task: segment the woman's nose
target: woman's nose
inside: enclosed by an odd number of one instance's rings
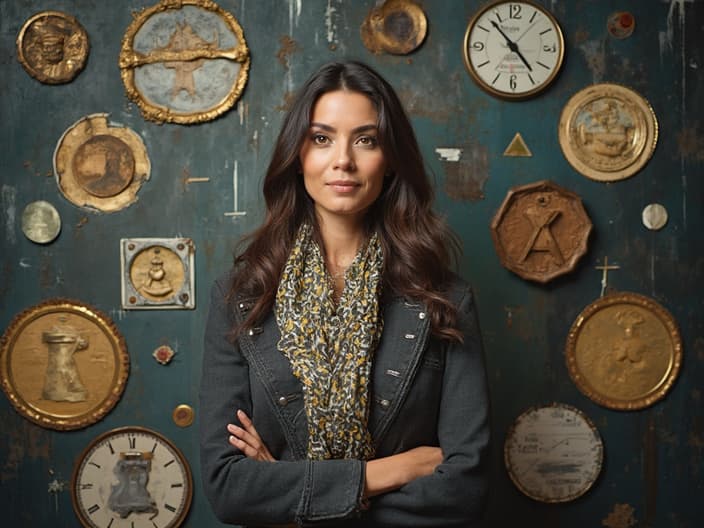
[[[346,171],[351,171],[355,169],[355,165],[353,156],[352,147],[341,142],[336,153],[335,168]]]

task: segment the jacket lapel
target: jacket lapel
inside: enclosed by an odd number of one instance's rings
[[[369,422],[369,429],[374,439],[375,446],[379,446],[390,425],[394,420],[407,394],[420,363],[422,354],[429,336],[429,321],[425,310],[421,305],[411,303],[398,296],[387,300],[384,311],[384,326],[383,335],[375,354],[372,375],[372,399]]]

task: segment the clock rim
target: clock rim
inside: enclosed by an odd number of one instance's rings
[[[71,499],[74,512],[82,525],[86,528],[95,528],[95,524],[90,522],[85,516],[84,510],[78,506],[77,488],[79,472],[89,452],[96,446],[107,438],[120,434],[132,432],[141,433],[154,436],[165,444],[174,452],[186,474],[187,488],[183,507],[169,528],[178,528],[184,521],[189,513],[193,498],[193,478],[189,463],[181,450],[168,438],[158,431],[142,426],[121,426],[104,432],[93,438],[82,451],[75,461],[70,483],[71,487]]]
[[[529,0],[499,0],[487,4],[473,15],[468,24],[464,35],[462,53],[465,66],[474,82],[485,92],[500,99],[511,101],[519,101],[534,97],[542,93],[555,81],[563,66],[565,53],[565,41],[561,26],[556,18],[547,8]],[[489,10],[499,5],[517,3],[529,5],[542,13],[551,22],[557,33],[560,48],[558,60],[554,69],[542,84],[526,92],[514,93],[501,91],[488,85],[476,72],[470,59],[470,55],[468,51],[468,41],[473,28],[481,17]]]

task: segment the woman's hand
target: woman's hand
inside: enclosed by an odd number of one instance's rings
[[[272,462],[276,460],[271,454],[259,435],[250,418],[241,410],[237,410],[237,417],[244,428],[233,424],[228,424],[227,429],[230,434],[229,439],[229,443],[240,450],[248,457],[256,460]]]
[[[443,460],[442,448],[429,446],[421,446],[398,454],[382,458],[371,460],[366,463],[365,484],[365,497],[370,497],[398,489],[419,477],[430,475]]]

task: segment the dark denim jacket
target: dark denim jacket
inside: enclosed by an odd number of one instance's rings
[[[206,332],[200,399],[201,470],[205,492],[218,518],[227,523],[252,525],[293,524],[301,525],[425,527],[474,526],[483,514],[487,489],[486,461],[489,438],[489,406],[481,340],[470,289],[459,280],[451,295],[458,304],[459,328],[464,336],[463,344],[442,342],[429,335],[429,320],[421,306],[391,297],[383,303],[384,332],[374,357],[371,385],[369,426],[379,458],[424,445],[441,446],[444,460],[431,475],[415,480],[400,489],[373,498],[367,508],[360,507],[364,483],[364,462],[359,460],[307,461],[307,426],[300,383],[292,373],[287,359],[276,349],[280,335],[273,314],[233,345],[226,337],[235,320],[241,320],[251,306],[251,300],[241,299],[229,304],[226,299],[228,287],[227,277],[214,284]],[[226,423],[236,423],[235,410],[243,409],[251,418],[277,463],[250,460],[227,442]]]

